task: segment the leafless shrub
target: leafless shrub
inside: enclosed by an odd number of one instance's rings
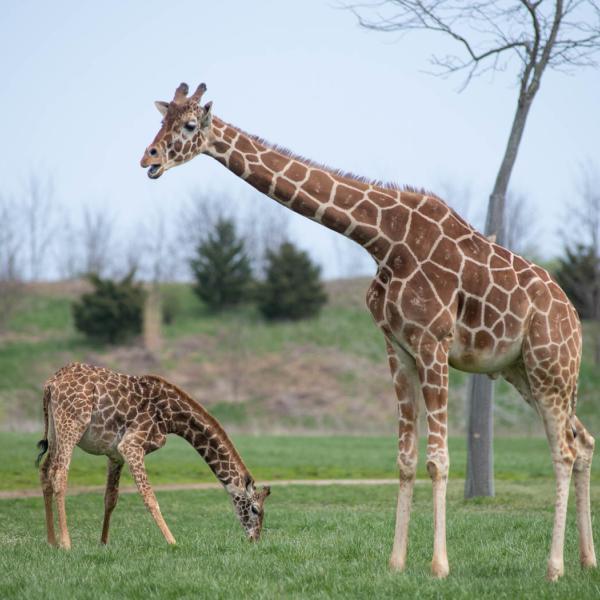
[[[57,208],[54,199],[54,187],[51,178],[44,179],[40,176],[32,173],[28,178],[22,198],[21,207],[23,218],[23,227],[26,241],[28,266],[27,273],[28,279],[32,281],[38,280],[44,275],[50,246],[54,238],[56,223]]]
[[[0,331],[5,329],[11,316],[18,305],[23,295],[22,270],[22,257],[23,241],[20,235],[21,230],[20,215],[15,203],[4,197],[0,197]]]
[[[98,206],[93,208],[89,206],[84,209],[82,226],[80,234],[82,258],[82,268],[84,273],[93,273],[104,277],[111,266],[111,252],[114,248],[113,243],[113,235],[114,219],[104,207]]]

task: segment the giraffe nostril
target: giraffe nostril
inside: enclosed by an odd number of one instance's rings
[[[150,156],[157,156],[158,152],[156,148],[151,148],[148,153],[149,153]]]

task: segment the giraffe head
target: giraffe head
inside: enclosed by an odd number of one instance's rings
[[[250,476],[246,476],[244,489],[231,489],[230,492],[234,507],[241,524],[244,529],[249,540],[259,541],[263,523],[264,511],[264,502],[267,496],[270,495],[270,486],[264,486],[260,489],[256,489],[254,482]]]
[[[188,97],[188,85],[182,82],[178,87],[171,102],[156,101],[155,105],[163,117],[162,126],[153,141],[146,149],[140,163],[143,168],[148,168],[148,176],[152,179],[158,179],[167,169],[188,161],[206,150],[212,120],[211,101],[204,105],[199,104],[206,89],[206,85],[202,82],[193,94]]]

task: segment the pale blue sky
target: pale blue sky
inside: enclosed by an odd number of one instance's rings
[[[217,116],[313,159],[372,177],[443,191],[446,183],[473,189],[474,213],[483,213],[506,139],[515,103],[514,73],[480,78],[459,95],[460,78],[442,79],[426,75],[429,55],[446,43],[434,35],[415,33],[400,39],[359,29],[352,14],[335,8],[334,2],[233,1],[108,1],[99,2],[22,0],[3,4],[0,35],[2,161],[0,167],[1,192],[17,195],[31,170],[53,176],[57,198],[75,211],[81,203],[97,204],[113,212],[124,231],[160,205],[175,214],[193,189],[226,191],[240,207],[272,202],[251,192],[247,185],[208,157],[200,157],[152,182],[137,163],[159,127],[160,117],[152,102],[157,99],[169,100],[180,80],[194,86],[205,80]],[[598,157],[600,134],[600,72],[589,69],[571,76],[547,71],[530,117],[513,178],[513,187],[530,197],[537,208],[543,234],[540,245],[547,256],[556,252],[560,241],[555,233],[567,205],[573,201],[580,162]],[[328,277],[344,274],[350,269],[339,257],[332,232],[297,216],[289,226],[294,239],[323,264]],[[367,261],[356,270],[373,270]]]

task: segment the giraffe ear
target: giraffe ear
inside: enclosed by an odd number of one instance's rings
[[[169,104],[168,102],[160,101],[155,101],[155,105],[156,107],[163,117],[166,116]]]
[[[248,475],[245,480],[245,486],[247,494],[251,495],[254,491],[254,482],[250,476]]]
[[[206,104],[203,108],[204,114],[201,120],[201,128],[205,129],[209,127],[212,121],[212,101]]]

